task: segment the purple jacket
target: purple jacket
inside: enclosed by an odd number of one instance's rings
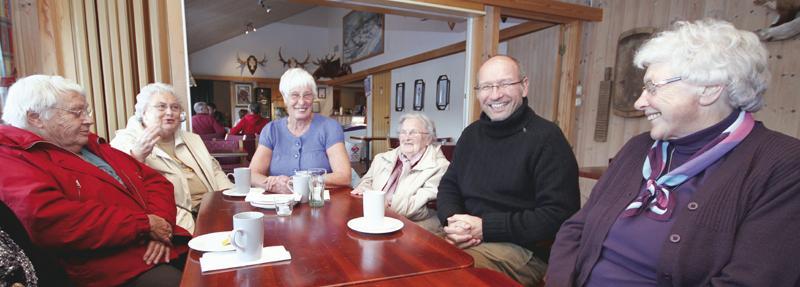
[[[663,246],[658,269],[658,286],[796,286],[800,280],[800,195],[800,140],[767,129],[758,121],[752,132],[729,154],[722,159],[719,168],[707,175],[704,183],[698,187],[689,206],[678,206],[687,210],[677,215],[669,237],[662,242],[652,242]],[[641,171],[645,156],[653,142],[647,133],[632,138],[616,156],[609,169],[597,183],[586,206],[563,224],[553,246],[546,278],[547,286],[583,286],[600,255],[605,237],[618,216],[636,195],[642,180]]]

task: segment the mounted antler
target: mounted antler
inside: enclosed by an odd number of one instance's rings
[[[307,52],[307,56],[305,60],[302,62],[297,62],[295,59],[295,61],[297,64],[297,66],[302,68],[305,69],[305,65],[309,63],[310,57],[310,52]]]
[[[285,60],[282,56],[281,51],[282,47],[280,47],[279,50],[279,61],[282,62],[284,67],[290,66],[291,59],[289,60]]]

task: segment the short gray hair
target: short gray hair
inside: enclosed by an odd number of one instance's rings
[[[427,116],[421,113],[406,113],[401,116],[398,123],[399,127],[398,128],[402,126],[405,121],[411,119],[416,119],[422,122],[427,132],[430,137],[430,142],[427,144],[432,144],[437,142],[437,137],[435,125]]]
[[[316,99],[317,93],[316,84],[314,79],[312,75],[305,70],[301,68],[290,68],[281,76],[279,85],[279,89],[284,99],[284,101],[288,103],[288,98],[291,91],[297,88],[302,87],[310,87]]]
[[[177,97],[174,90],[172,86],[164,83],[157,82],[146,85],[142,88],[139,93],[136,97],[135,112],[135,116],[141,119],[150,101],[151,96],[157,94],[170,94]],[[180,99],[178,99],[179,104],[180,103]]]
[[[199,114],[204,113],[206,108],[207,108],[207,104],[204,102],[196,102],[193,107],[195,113]]]
[[[73,81],[60,76],[38,75],[33,75],[18,80],[10,87],[5,107],[3,109],[2,119],[9,125],[28,130],[27,119],[28,112],[39,113],[45,120],[50,118],[49,108],[56,107],[60,96],[70,93],[77,93],[85,98],[85,91],[78,84]]]
[[[731,107],[751,112],[759,111],[763,104],[763,96],[768,86],[770,75],[767,65],[768,51],[753,32],[737,29],[729,22],[713,19],[706,19],[692,22],[682,21],[676,22],[671,30],[661,32],[655,37],[649,40],[638,50],[634,59],[634,64],[641,69],[655,63],[666,63],[684,80],[697,85],[723,85],[723,94]]]

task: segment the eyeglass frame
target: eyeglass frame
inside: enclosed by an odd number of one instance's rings
[[[161,103],[150,105],[150,106],[154,108],[160,112],[164,112],[167,110],[167,106],[173,112],[177,112],[179,113],[183,111],[183,107],[179,104],[175,104],[169,105],[165,103]],[[173,108],[177,106],[177,110]]]
[[[403,135],[413,137],[417,137],[415,136],[426,134],[431,134],[428,132],[426,132],[414,130],[409,131],[403,130],[399,130],[398,132],[398,136]]]
[[[504,90],[514,85],[520,84],[527,80],[527,76],[519,80],[519,81],[507,83],[486,84],[482,85],[475,86],[474,89],[475,90],[480,94],[488,94],[494,91],[495,87],[499,90]]]
[[[85,114],[88,118],[93,118],[93,111],[91,107],[88,106],[84,108],[79,110],[72,109],[68,109],[57,107],[50,107],[51,109],[55,109],[64,111],[74,115],[78,118],[82,118]]]
[[[647,92],[649,95],[654,96],[656,95],[657,89],[668,84],[669,84],[683,80],[683,77],[679,76],[678,76],[655,82],[651,80],[645,81],[642,90]]]

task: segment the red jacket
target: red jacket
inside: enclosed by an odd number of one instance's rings
[[[225,129],[221,124],[217,122],[213,116],[209,114],[197,114],[192,117],[192,131],[197,134],[202,136],[206,136],[212,138],[224,138],[225,133]]]
[[[0,173],[0,198],[16,215],[26,229],[34,243],[53,254],[72,280],[80,286],[106,286],[119,285],[153,267],[142,260],[146,249],[150,230],[147,214],[156,214],[171,223],[175,237],[171,251],[171,258],[176,258],[187,251],[186,240],[190,236],[187,231],[175,225],[176,210],[171,183],[158,173],[128,155],[113,148],[95,134],[90,134],[86,147],[109,164],[125,184],[123,185],[113,177],[76,155],[55,145],[28,131],[10,126],[0,125],[0,162],[4,170]]]
[[[247,114],[230,130],[230,134],[236,135],[241,134],[250,135],[259,134],[264,127],[269,121],[267,119],[255,114]]]

